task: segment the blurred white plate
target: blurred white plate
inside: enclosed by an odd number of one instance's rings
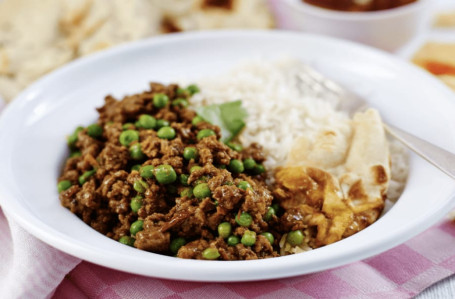
[[[286,277],[328,269],[375,255],[403,242],[434,224],[452,207],[455,184],[444,175],[416,156],[411,155],[409,180],[406,189],[396,205],[378,221],[360,233],[334,244],[301,254],[263,260],[233,262],[184,260],[142,251],[122,245],[98,233],[60,205],[57,192],[56,181],[67,153],[65,138],[79,124],[88,124],[97,118],[95,107],[102,105],[105,94],[112,94],[117,97],[147,89],[149,81],[171,82],[177,78],[208,76],[226,71],[235,64],[260,57],[271,59],[287,54],[310,64],[364,96],[381,111],[385,120],[454,152],[455,98],[449,90],[435,79],[418,69],[387,54],[362,46],[343,41],[311,35],[281,32],[243,31],[227,31],[169,35],[123,46],[76,61],[38,81],[20,95],[6,109],[0,119],[0,202],[3,208],[29,232],[58,249],[94,263],[133,273],[164,278],[200,281],[243,281]]]

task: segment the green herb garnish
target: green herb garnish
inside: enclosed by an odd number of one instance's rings
[[[211,123],[220,127],[222,136],[220,141],[228,142],[237,136],[241,131],[245,125],[245,120],[248,115],[246,110],[242,106],[241,99],[236,101],[215,105],[204,106],[197,108],[198,115],[202,117],[205,120]]]

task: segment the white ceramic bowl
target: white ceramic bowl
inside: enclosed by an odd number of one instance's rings
[[[56,185],[63,162],[68,153],[65,138],[79,124],[87,125],[97,118],[95,107],[102,106],[105,94],[111,94],[117,97],[147,89],[149,81],[171,82],[180,77],[196,78],[224,72],[239,62],[258,58],[271,59],[287,54],[312,65],[366,98],[373,106],[378,107],[386,121],[455,152],[455,117],[455,98],[449,89],[421,70],[393,57],[369,48],[330,38],[295,33],[250,31],[179,34],[156,38],[119,47],[74,62],[54,72],[34,84],[21,94],[9,105],[0,118],[0,204],[7,213],[29,232],[58,249],[91,262],[132,273],[165,278],[200,281],[243,281],[286,277],[328,269],[377,254],[401,243],[422,231],[440,219],[452,207],[455,184],[444,175],[415,155],[411,155],[409,181],[398,203],[374,224],[354,236],[322,248],[300,254],[262,260],[225,262],[213,261],[184,260],[138,250],[121,244],[98,233],[60,205]]]
[[[359,42],[389,51],[393,51],[398,49],[404,45],[425,28],[427,23],[430,11],[430,0],[418,0],[417,2],[392,9],[370,12],[346,12],[327,9],[305,3],[301,0],[282,0],[275,3],[279,12],[279,25],[283,28],[327,35]]]

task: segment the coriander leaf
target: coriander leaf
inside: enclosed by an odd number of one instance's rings
[[[245,120],[248,115],[246,110],[242,106],[241,100],[220,104],[216,104],[207,106],[200,107],[196,109],[199,116],[200,116],[211,123],[220,127],[222,136],[221,141],[228,142],[234,138],[238,135],[245,125]]]

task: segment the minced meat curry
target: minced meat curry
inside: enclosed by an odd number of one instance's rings
[[[97,122],[85,128],[79,127],[67,140],[72,153],[66,162],[58,184],[61,203],[93,228],[111,238],[120,242],[143,250],[185,258],[205,259],[240,260],[274,257],[279,255],[279,241],[282,236],[277,215],[279,207],[272,204],[273,197],[265,183],[266,173],[262,164],[265,158],[260,145],[253,144],[243,150],[240,144],[224,143],[220,141],[220,128],[204,120],[188,107],[190,96],[198,91],[197,85],[181,88],[176,85],[163,85],[152,82],[150,91],[125,97],[119,101],[110,96],[106,97],[104,106],[98,109],[99,117]],[[303,237],[301,230],[289,234],[288,240],[297,244],[302,243]]]
[[[354,116],[350,147],[340,145],[335,131],[327,131],[315,139],[315,146],[308,147],[305,135],[296,140],[289,154],[287,164],[273,171],[275,183],[271,185],[263,164],[266,158],[260,145],[254,143],[245,148],[226,139],[226,122],[216,126],[188,108],[190,99],[198,90],[196,85],[185,87],[152,83],[150,91],[125,97],[119,101],[110,96],[106,97],[104,106],[98,109],[99,117],[97,122],[86,127],[79,127],[67,139],[72,153],[66,162],[58,184],[61,203],[94,229],[119,242],[147,251],[193,259],[243,260],[265,258],[300,252],[330,244],[358,232],[377,220],[383,209],[390,176],[390,164],[388,146],[379,113],[371,109]],[[239,132],[245,124],[235,117],[242,114],[240,100],[218,106],[207,106],[203,108],[225,109],[222,119],[231,121],[231,132]],[[319,167],[318,157],[342,172],[337,176]],[[335,148],[349,148],[348,152],[329,150]]]

